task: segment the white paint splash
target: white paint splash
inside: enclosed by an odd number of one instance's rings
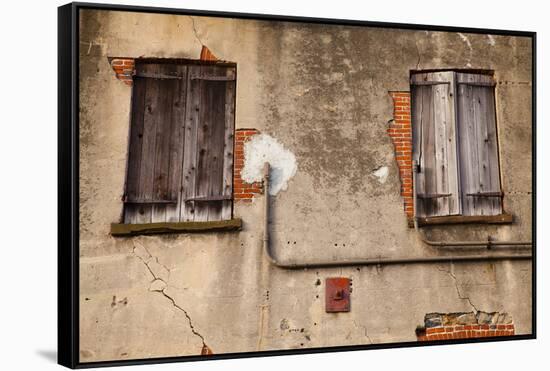
[[[473,50],[472,45],[468,37],[461,33],[457,33],[460,37],[465,43],[469,50],[469,54],[468,61],[466,65],[468,68],[472,67],[471,62],[473,54]]]
[[[245,157],[244,166],[241,172],[241,176],[244,181],[250,183],[262,181],[263,175],[263,167],[265,162],[270,163],[270,184],[269,195],[276,195],[279,191],[287,189],[288,182],[295,174],[297,170],[297,165],[295,155],[291,152],[283,147],[276,139],[266,134],[260,134],[255,136],[244,145],[244,155]]]
[[[372,174],[378,178],[378,180],[381,184],[385,183],[387,179],[389,174],[389,170],[387,166],[382,166],[374,171]]]
[[[494,46],[495,46],[496,42],[494,37],[492,35],[488,34],[487,37],[488,37],[488,41],[489,45]]]
[[[468,37],[461,33],[458,33],[458,34],[460,37],[466,44],[470,51],[472,51],[472,45]]]

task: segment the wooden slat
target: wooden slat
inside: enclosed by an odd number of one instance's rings
[[[419,193],[418,195],[417,193],[417,197],[423,199],[429,199],[440,198],[444,198],[452,196],[452,194],[451,193],[443,194],[423,194]]]
[[[218,201],[231,200],[231,196],[219,195],[215,196],[208,196],[189,198],[183,201],[187,202],[201,202]]]
[[[233,195],[233,188],[234,144],[235,120],[235,104],[236,82],[229,82],[226,84],[225,107],[225,127],[224,140],[223,163],[223,174],[222,187],[223,185],[222,196],[230,198],[222,203],[221,219],[227,220],[232,218],[233,212],[233,203],[231,199]],[[236,78],[236,68],[227,68],[226,73],[229,76]]]
[[[210,152],[209,159],[210,177],[208,187],[208,197],[219,197],[223,196],[224,149],[225,139],[225,128],[226,122],[225,118],[226,106],[225,97],[226,99],[226,90],[227,82],[223,81],[216,81],[210,80],[206,85],[212,89],[212,99],[209,105],[210,109],[212,127]],[[208,220],[220,220],[224,201],[213,201],[210,205]]]
[[[421,170],[424,165],[422,157],[423,135],[422,125],[423,113],[423,97],[424,95],[423,90],[429,88],[422,86],[411,86],[412,127],[413,139],[413,158],[417,165],[418,164],[421,171],[416,173],[416,184],[414,184],[414,191],[418,194],[425,194],[425,189],[424,185],[425,183],[424,171]],[[415,207],[417,216],[426,216],[424,202],[417,199]]]
[[[436,186],[435,193],[440,194],[447,193],[448,187],[448,174],[446,132],[447,120],[447,89],[444,89],[444,86],[433,86],[432,90],[434,98],[434,146],[435,162],[434,162]],[[437,213],[433,215],[450,215],[448,198],[438,198],[434,200],[435,201]]]
[[[138,198],[138,192],[140,173],[140,167],[142,152],[144,108],[145,104],[146,80],[139,80],[134,82],[132,94],[130,134],[126,183],[125,200],[134,200]],[[126,223],[133,223],[137,222],[137,216],[139,209],[138,205],[126,205],[124,211],[124,219]]]
[[[475,86],[483,86],[492,87],[496,86],[496,84],[495,82],[479,81],[477,82],[459,82],[458,84],[462,85]]]
[[[156,73],[137,72],[134,77],[135,78],[143,78],[164,79],[184,79],[185,81],[186,77],[185,74],[180,75],[176,74]],[[166,66],[174,66],[176,65],[168,64],[165,64],[161,65],[156,65],[160,67],[157,68],[163,68]]]
[[[235,78],[230,76],[194,76],[190,79],[195,80],[215,81],[235,81]],[[215,68],[217,67],[212,67]]]
[[[195,197],[204,197],[208,196],[208,184],[210,172],[208,159],[211,141],[210,139],[212,127],[211,116],[209,110],[209,101],[211,90],[207,88],[205,80],[191,80],[198,81],[200,88],[200,101],[199,116],[197,132],[197,147],[196,170]],[[194,217],[194,221],[208,221],[208,216],[209,206],[202,203],[195,203],[194,208],[195,208]],[[212,67],[208,66],[202,66],[201,73],[209,73]]]
[[[207,80],[212,81],[235,81],[236,77],[236,68],[232,67],[212,66],[213,68],[209,70],[214,73],[210,73],[192,74],[191,79]],[[207,71],[207,70],[203,70],[203,71]]]
[[[485,190],[489,193],[502,193],[500,177],[500,166],[498,146],[498,140],[496,124],[496,112],[494,92],[494,88],[490,87],[484,88],[485,104],[486,132],[487,134],[486,149],[488,153],[489,173],[489,183]],[[491,198],[491,215],[498,215],[502,213],[502,198]]]
[[[474,178],[474,174],[479,174],[478,169],[477,150],[474,146],[475,140],[475,124],[473,118],[473,108],[470,103],[473,95],[471,86],[460,84],[458,87],[458,117],[459,139],[459,148],[461,163],[461,184],[462,194],[469,193],[475,193],[479,192],[476,185],[471,183]],[[464,215],[475,215],[475,199],[466,197],[462,197],[463,211]]]
[[[482,192],[484,193],[479,192],[477,193],[467,193],[467,196],[480,197],[502,197],[504,193],[500,192]]]
[[[486,106],[484,97],[483,88],[477,87],[473,87],[473,98],[471,102],[474,107],[474,116],[476,131],[476,147],[478,155],[479,163],[478,169],[479,173],[478,182],[478,192],[483,193],[491,190],[490,187],[490,168],[487,144],[487,139]],[[492,200],[484,198],[480,198],[476,200],[478,206],[477,209],[480,213],[480,215],[492,215]]]
[[[145,199],[136,199],[132,200],[127,200],[123,202],[126,204],[176,204],[178,203],[177,199],[159,199],[155,200]]]
[[[128,237],[138,235],[154,234],[173,233],[189,233],[200,232],[223,231],[237,231],[242,229],[242,219],[229,219],[231,220],[199,222],[174,222],[170,223],[166,222],[159,223],[131,224],[124,223],[124,224],[115,223],[111,224],[111,235],[115,237]]]
[[[155,163],[155,153],[157,136],[158,114],[158,98],[160,90],[160,80],[150,79],[146,79],[146,90],[144,110],[144,123],[142,153],[142,159],[140,165],[140,172],[138,192],[138,198],[153,200],[154,167]],[[138,206],[138,211],[136,221],[138,223],[151,223],[151,219],[153,206],[150,204],[143,204]],[[158,65],[143,65],[142,69],[153,73],[158,71]]]
[[[168,176],[170,168],[169,154],[170,152],[170,141],[172,118],[172,102],[176,87],[173,80],[158,80],[159,89],[159,93],[157,97],[157,121],[153,175],[153,199],[168,199]],[[154,204],[152,210],[151,222],[166,222],[166,205]]]
[[[433,111],[433,89],[430,87],[426,87],[423,91],[423,95],[422,100],[423,104],[422,109],[422,130],[423,134],[421,152],[422,150],[422,156],[421,171],[424,175],[424,193],[437,193],[436,176],[437,178],[435,152],[435,127]],[[437,208],[436,210],[437,204],[432,200],[425,200],[424,205],[425,215],[430,216],[439,215]]]
[[[465,215],[499,215],[502,211],[500,198],[477,197],[468,195],[501,192],[499,170],[493,88],[489,86],[482,86],[477,83],[489,83],[493,81],[490,76],[470,74],[456,73],[459,84],[458,102],[459,106],[459,126],[460,134],[459,147],[461,155],[462,195]]]
[[[177,205],[166,205],[166,222],[178,222],[180,219],[181,202],[182,192],[181,193],[184,145],[185,123],[186,94],[187,80],[183,79],[176,82],[176,88],[173,96],[172,105],[172,119],[170,135],[170,150],[169,159],[170,165],[168,178],[169,186],[169,195],[171,199],[178,199]],[[183,65],[174,65],[176,74],[186,76],[187,72],[187,66]]]
[[[420,165],[420,171],[417,175],[416,188],[417,195],[429,194],[440,195],[450,195],[447,197],[417,197],[417,216],[433,216],[456,215],[461,212],[459,188],[458,160],[456,144],[456,125],[454,99],[454,87],[453,72],[434,72],[432,73],[416,74],[411,77],[413,96],[413,145],[414,155]]]
[[[445,109],[445,135],[446,157],[446,165],[447,191],[452,195],[447,199],[448,205],[449,215],[458,215],[462,213],[462,209],[460,197],[460,186],[459,159],[457,141],[456,102],[456,81],[454,72],[440,73],[442,79],[448,79],[450,83],[445,89],[443,105]]]
[[[200,127],[198,131],[198,150],[197,172],[196,195],[200,197],[221,196],[223,189],[223,163],[225,123],[225,100],[226,82],[222,81],[202,79],[201,85]],[[222,201],[214,201],[207,203],[195,203],[195,220],[219,220],[221,217]],[[201,71],[204,77],[220,76],[225,75],[226,69],[212,66],[203,66]]]
[[[415,81],[411,82],[411,85],[422,86],[442,85],[449,85],[450,83],[450,81]]]
[[[200,81],[187,78],[187,92],[185,122],[184,151],[182,181],[182,194],[181,199],[184,200],[190,198],[196,197],[196,181],[197,137],[199,121],[200,99]],[[195,203],[181,203],[180,221],[191,221],[195,220]],[[188,76],[195,74],[200,74],[201,66],[197,65],[188,66]]]

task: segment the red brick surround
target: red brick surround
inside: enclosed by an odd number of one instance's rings
[[[391,139],[394,146],[395,156],[399,170],[401,185],[401,192],[404,202],[404,210],[408,220],[411,222],[414,214],[413,209],[412,159],[412,133],[410,103],[410,92],[390,92],[394,105],[393,119],[388,127],[387,132]]]
[[[259,134],[259,131],[255,129],[237,129],[236,131],[234,153],[235,151],[234,160],[234,179],[233,184],[234,200],[238,202],[251,202],[256,195],[263,193],[263,187],[261,182],[247,183],[241,178],[241,171],[244,166],[244,144],[255,135]]]

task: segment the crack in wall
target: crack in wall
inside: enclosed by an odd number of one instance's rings
[[[204,44],[201,40],[198,35],[198,33],[196,29],[195,22],[194,18],[192,16],[188,17],[191,19],[192,23],[192,27],[194,34],[194,35],[197,40],[201,45],[202,46],[204,46]]]
[[[368,330],[366,326],[366,325],[357,324],[357,323],[354,319],[353,322],[356,328],[357,327],[362,328],[364,331],[364,336],[368,339],[370,344],[374,344],[374,343],[368,334]]]
[[[196,336],[200,338],[203,346],[203,354],[206,348],[211,352],[205,341],[205,337],[196,330],[191,318],[187,311],[179,305],[177,303],[174,298],[166,293],[170,271],[165,265],[159,262],[158,257],[154,257],[145,246],[141,245],[139,246],[145,251],[149,258],[146,259],[136,252],[137,247],[135,242],[133,242],[133,253],[145,266],[153,278],[149,291],[153,292],[157,292],[161,294],[171,302],[173,306],[184,314],[187,319],[191,332]],[[151,259],[154,259],[156,263],[163,267],[168,273],[168,277],[165,279],[156,274],[150,265]],[[159,281],[163,283],[165,287],[159,288],[153,288],[154,283]]]
[[[418,59],[417,58],[416,70],[419,70],[421,59],[421,55],[417,40],[415,40],[415,44],[417,53]]]
[[[460,300],[467,300],[470,305],[474,310],[475,313],[477,314],[479,311],[468,296],[463,296],[460,291],[457,278],[451,271],[452,270],[446,270],[438,267],[438,270],[442,272],[446,273],[453,279],[457,294]]]

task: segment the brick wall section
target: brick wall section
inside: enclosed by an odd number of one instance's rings
[[[117,79],[124,82],[127,85],[132,86],[133,82],[133,78],[135,66],[135,62],[133,58],[114,58],[110,60],[111,66],[115,72]]]
[[[393,120],[390,123],[387,132],[391,139],[394,146],[395,156],[399,171],[401,183],[401,189],[400,191],[404,201],[404,211],[410,224],[413,218],[413,195],[412,172],[412,133],[410,103],[410,92],[390,92],[390,95],[393,100],[394,106]]]
[[[426,315],[424,326],[417,328],[416,333],[418,341],[448,340],[455,339],[465,339],[510,336],[515,335],[515,327],[510,316],[505,313],[492,313],[478,312],[477,314],[472,313],[430,314]]]
[[[244,166],[244,144],[255,135],[259,134],[259,131],[255,129],[237,129],[235,137],[234,158],[234,179],[233,184],[234,200],[237,202],[252,202],[254,196],[263,193],[262,182],[248,183],[244,182],[241,177],[241,171]]]
[[[200,60],[203,61],[217,61],[219,60],[207,47],[203,45],[201,51],[200,56]]]
[[[426,330],[424,334],[417,334],[418,341],[448,340],[455,339],[482,338],[489,337],[510,336],[514,335],[514,324],[509,324],[507,325],[462,325],[430,328]]]

